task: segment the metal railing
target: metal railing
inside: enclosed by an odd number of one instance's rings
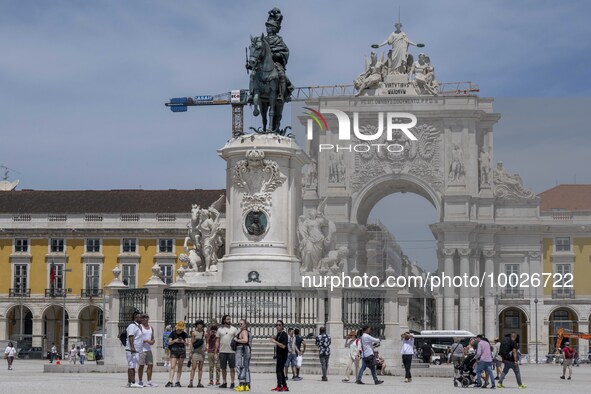
[[[552,291],[552,298],[555,299],[574,299],[575,297],[575,289],[571,288],[557,288]]]
[[[325,324],[326,320],[325,316],[319,316],[319,303],[325,299],[318,299],[318,293],[313,291],[269,290],[234,290],[230,291],[220,290],[189,290],[186,294],[188,301],[187,319],[190,323],[201,318],[207,323],[215,322],[220,323],[221,317],[226,314],[231,316],[234,323],[243,318],[248,320],[254,338],[265,338],[275,334],[275,324],[277,320],[282,320],[286,327],[298,328],[303,332],[314,332],[317,325]]]
[[[128,326],[132,320],[133,314],[134,311],[147,312],[147,304],[148,288],[139,288],[137,289],[125,289],[119,290],[120,309],[119,314],[119,333]]]
[[[85,298],[98,297],[102,297],[103,295],[103,289],[82,289],[81,292],[81,297]]]
[[[65,291],[65,289],[61,288],[63,289],[45,289],[45,297],[64,297]]]
[[[501,292],[500,297],[502,299],[523,299],[524,297],[524,290],[516,288],[506,288]]]
[[[164,324],[173,324],[177,321],[176,316],[177,296],[178,290],[170,289],[165,289],[163,293],[163,303],[164,301],[163,310],[163,318]]]
[[[9,297],[30,297],[31,291],[31,289],[18,289],[10,288],[9,291]]]
[[[385,327],[384,318],[384,293],[375,291],[370,292],[364,291],[343,291],[342,311],[343,327],[344,329],[343,336],[347,336],[348,332],[352,330],[357,331],[365,325],[371,326],[372,331],[372,335],[384,338],[384,331]]]

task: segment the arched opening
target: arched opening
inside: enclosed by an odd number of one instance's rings
[[[80,340],[84,342],[88,345],[92,345],[92,336],[95,331],[102,327],[103,321],[103,314],[102,309],[96,306],[92,305],[86,307],[81,310],[78,317],[79,321],[79,332]]]
[[[48,347],[55,343],[59,350],[62,339],[62,331],[65,336],[66,342],[69,335],[68,325],[69,327],[69,318],[67,310],[65,314],[65,327],[63,323],[63,306],[54,304],[45,309],[43,316],[43,333],[47,339]],[[66,330],[63,330],[64,326]]]
[[[514,332],[518,335],[516,341],[520,346],[520,350],[522,354],[528,353],[528,322],[527,317],[523,311],[517,308],[507,308],[500,313],[499,318],[499,337],[507,336]]]
[[[7,338],[18,341],[23,340],[26,342],[30,342],[30,337],[33,333],[33,316],[31,311],[26,305],[16,305],[9,310],[7,314]],[[27,346],[23,346],[19,343],[18,348],[27,348]],[[32,345],[32,343],[28,343],[29,349]]]
[[[366,226],[366,232],[358,254],[359,268],[364,268],[367,274],[382,277],[388,275],[401,276],[426,276],[426,272],[435,271],[439,265],[436,253],[437,243],[429,226],[439,221],[438,205],[432,192],[426,187],[409,179],[389,177],[360,195],[364,200],[358,202],[356,214],[358,223]],[[411,287],[411,296],[409,300],[407,315],[408,321],[400,324],[408,324],[409,329],[416,331],[437,328],[435,300],[431,294],[418,286]]]
[[[558,329],[562,328],[566,330],[574,331],[578,331],[578,318],[576,313],[571,308],[562,307],[555,310],[550,314],[549,323],[549,340],[548,345],[549,353],[553,353],[555,349]],[[569,341],[571,346],[578,351],[579,345],[579,339],[573,338],[564,338],[558,346],[562,346],[565,341]]]

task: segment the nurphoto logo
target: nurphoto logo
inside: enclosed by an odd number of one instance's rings
[[[353,133],[357,140],[370,142],[381,140],[385,129],[386,135],[386,143],[363,143],[344,145],[337,145],[326,143],[319,144],[319,152],[324,150],[331,151],[367,152],[371,150],[387,150],[388,152],[397,153],[404,151],[404,146],[398,142],[394,143],[388,143],[395,139],[395,131],[400,130],[410,141],[416,141],[417,137],[409,130],[418,124],[416,116],[410,113],[402,112],[387,112],[384,117],[384,112],[377,112],[378,125],[372,133],[368,134],[366,130],[361,130],[359,126],[359,116],[358,112],[353,112]],[[319,110],[315,110],[309,107],[304,107],[306,115],[311,116],[307,121],[307,139],[312,140],[314,136],[314,122],[321,131],[332,131],[326,119],[322,114],[331,114],[336,116],[338,124],[338,137],[339,141],[351,141],[351,121],[348,114],[343,111],[335,109],[323,108]]]

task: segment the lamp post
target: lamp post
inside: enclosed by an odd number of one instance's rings
[[[19,301],[19,305],[20,309],[19,318],[20,321],[19,326],[19,332],[20,334],[19,341],[23,341],[23,303],[24,303],[22,291],[22,278],[20,278],[17,282],[18,287]]]
[[[67,289],[66,284],[66,272],[70,272],[73,270],[69,269],[66,269],[65,266],[67,262],[64,263],[63,272],[63,299],[62,322],[62,327],[61,350],[61,356],[62,360],[63,360],[65,353],[65,324],[66,304]]]
[[[536,294],[536,298],[534,299],[535,311],[535,325],[534,329],[535,333],[535,346],[536,362],[537,365],[538,361],[538,301],[539,301]],[[536,291],[537,293],[537,288]]]

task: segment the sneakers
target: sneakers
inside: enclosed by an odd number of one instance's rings
[[[571,376],[570,375],[567,379],[567,380],[571,380]]]
[[[274,388],[270,390],[272,391],[279,392],[283,390],[282,387],[277,386]]]
[[[199,382],[196,387],[199,388],[204,388],[204,386]]]
[[[559,377],[561,378],[559,379],[563,379],[564,381],[565,377],[564,375]]]
[[[355,383],[357,384],[361,384],[362,385],[366,383],[361,382],[363,381],[358,380],[357,379]]]
[[[249,385],[245,385],[244,388],[243,392],[244,391],[246,392],[250,391],[250,387]]]
[[[137,383],[133,383],[129,386],[132,388],[143,388],[143,385],[141,385]]]
[[[176,381],[178,382],[176,382],[174,387],[182,387],[180,383],[181,382]]]
[[[230,383],[232,384],[229,386],[229,389],[234,389],[235,388],[235,384],[234,383]]]
[[[301,381],[303,378],[299,376],[294,377],[292,380],[297,381]]]
[[[288,392],[289,390],[287,386],[284,386],[281,391],[284,392]]]
[[[522,384],[518,386],[518,388],[523,389],[525,389],[527,386],[523,384]]]
[[[218,388],[227,388],[227,383],[224,383],[220,385],[219,384]]]
[[[145,386],[143,382],[144,381],[140,381],[137,383],[143,387]]]
[[[239,392],[243,392],[244,390],[244,386],[240,385],[236,387],[235,390],[235,391]]]
[[[407,377],[404,381],[405,383],[409,383],[410,381]]]
[[[500,388],[504,388],[505,386],[501,383],[497,383],[496,387]]]
[[[384,381],[382,380],[378,380],[378,381],[374,383],[377,385],[384,383]]]
[[[347,383],[349,382],[349,379],[342,379],[342,382]]]
[[[324,376],[320,379],[324,382],[327,382],[328,380],[326,376]]]
[[[131,383],[128,382],[126,386],[128,388],[132,387],[131,386]]]
[[[151,387],[158,387],[158,384],[156,384],[150,381],[148,381],[146,385],[146,386]]]
[[[173,383],[169,381],[165,386],[166,388],[171,387],[173,387]]]

